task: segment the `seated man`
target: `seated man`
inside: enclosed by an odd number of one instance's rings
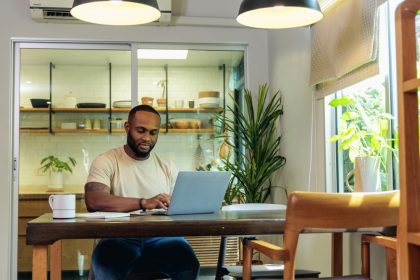
[[[170,202],[170,195],[176,180],[177,172],[173,164],[165,160],[152,151],[157,141],[160,125],[160,115],[156,110],[147,105],[140,105],[133,108],[129,113],[128,120],[124,125],[127,136],[127,144],[123,146],[108,151],[98,156],[92,163],[85,188],[85,198],[87,209],[91,211],[107,211],[126,212],[143,209],[167,208]],[[97,280],[114,279],[125,279],[132,270],[148,272],[163,272],[173,279],[196,279],[199,271],[199,263],[193,250],[183,237],[154,237],[152,238],[109,238],[100,240],[93,252],[92,259],[93,274]]]

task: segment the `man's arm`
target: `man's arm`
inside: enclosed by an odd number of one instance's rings
[[[115,196],[110,193],[110,188],[104,184],[96,182],[90,182],[85,185],[85,201],[88,212],[97,211],[120,212],[128,212],[137,210],[142,209],[149,209],[162,208],[166,209],[169,204],[170,200],[170,196],[165,194],[160,194],[148,199]]]

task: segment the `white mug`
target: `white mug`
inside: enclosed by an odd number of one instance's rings
[[[75,218],[76,214],[75,213],[75,194],[54,194],[49,196],[49,204],[53,212],[53,218]]]

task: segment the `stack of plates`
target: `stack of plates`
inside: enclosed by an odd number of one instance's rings
[[[217,91],[201,91],[198,93],[199,97],[199,106],[202,108],[216,108],[220,107],[220,100],[219,95],[221,94]]]
[[[129,100],[125,100],[121,101],[115,101],[112,103],[114,108],[130,108],[131,106],[131,101]]]

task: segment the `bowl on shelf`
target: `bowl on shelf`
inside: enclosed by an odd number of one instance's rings
[[[48,99],[30,99],[31,103],[33,108],[48,108],[50,103],[50,100]]]
[[[142,97],[141,100],[142,104],[145,105],[153,106],[153,102],[154,98],[150,97],[149,97],[145,96],[147,97]]]
[[[104,103],[77,103],[77,108],[105,108],[106,106],[106,104]]]
[[[169,122],[171,127],[177,129],[188,129],[192,128],[193,129],[197,129],[202,128],[202,121],[199,119],[170,119]]]
[[[131,106],[131,100],[121,100],[119,101],[115,101],[112,103],[114,108],[130,108]]]
[[[220,93],[217,91],[201,91],[198,93],[199,97],[199,106],[202,108],[216,108],[220,107],[219,102],[220,104]]]

